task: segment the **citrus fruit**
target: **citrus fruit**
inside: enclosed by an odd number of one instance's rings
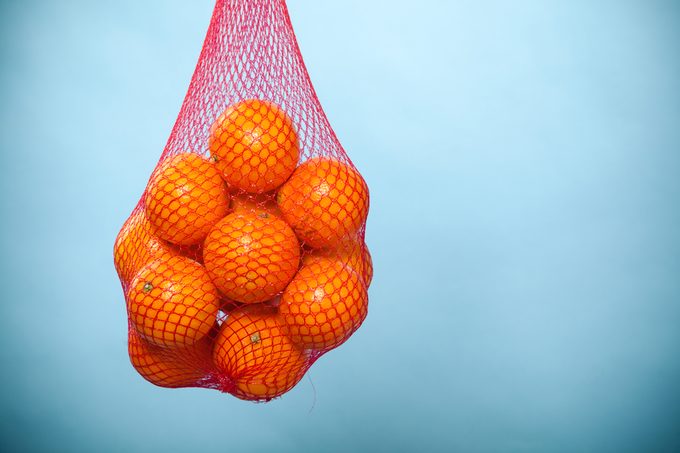
[[[361,246],[363,260],[361,268],[362,270],[361,274],[364,280],[365,285],[367,289],[370,287],[372,281],[373,275],[373,264],[372,257],[369,250],[368,246],[364,244],[362,248]]]
[[[216,321],[219,299],[217,291],[204,268],[198,263],[188,258],[180,256],[156,259],[141,269],[133,279],[127,296],[129,317],[139,334],[147,340],[161,346],[179,346],[193,344],[207,334]]]
[[[209,149],[216,166],[230,187],[253,193],[261,193],[275,189],[288,179],[298,163],[299,155],[297,136],[291,118],[273,103],[256,99],[248,99],[240,102],[226,109],[212,125],[209,140]]]
[[[286,331],[294,343],[303,348],[318,349],[329,349],[337,346],[347,340],[352,333],[359,327],[367,315],[368,299],[366,288],[359,274],[340,261],[330,258],[319,257],[307,265],[303,265],[295,277],[284,291],[279,308],[280,317],[286,327]]]
[[[150,179],[145,196],[146,213],[153,230],[160,238],[179,245],[191,245],[202,241],[213,225],[228,213],[229,195],[226,187],[218,172],[210,161],[203,157],[192,153],[183,153],[168,158],[155,170]]]
[[[128,351],[130,360],[133,366],[144,379],[158,386],[171,388],[195,386],[198,381],[203,378],[211,361],[211,353],[212,343],[207,336],[203,338],[193,345],[182,348],[164,348],[148,342],[141,337],[134,329],[130,329],[128,336]]]
[[[138,210],[132,214],[122,227],[114,243],[114,265],[123,284],[127,286],[139,269],[154,259],[161,256],[171,256],[178,253],[174,249],[152,234],[150,225],[146,218],[143,210]]]
[[[204,244],[204,262],[207,270],[214,283],[223,295],[232,300],[245,303],[258,303],[268,300],[284,289],[298,270],[300,257],[300,248],[295,234],[284,221],[265,211],[245,211],[230,214],[216,224],[207,237]]]
[[[335,249],[331,249],[313,250],[303,255],[301,264],[306,265],[319,259],[330,258],[340,261],[354,270],[361,276],[367,289],[370,287],[373,275],[373,270],[372,259],[368,247],[363,243],[353,242],[344,243],[339,247]]]
[[[230,377],[235,386],[234,395],[244,399],[269,399],[279,396],[292,388],[303,376],[307,366],[309,357],[307,353],[293,344],[288,336],[284,333],[274,307],[263,305],[251,305],[233,311],[222,326],[215,340],[213,351],[213,361],[218,370]]]
[[[347,164],[328,158],[313,158],[300,165],[285,184],[277,192],[277,203],[284,219],[291,225],[301,241],[313,248],[333,248],[343,241],[355,236],[366,220],[369,202],[367,185],[359,173]]]

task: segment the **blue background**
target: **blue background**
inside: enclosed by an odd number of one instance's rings
[[[202,389],[164,390],[146,383],[127,363],[124,302],[112,263],[113,238],[138,199],[166,141],[186,91],[212,11],[213,0],[30,1],[0,2],[0,129],[0,232],[1,326],[0,450],[46,451],[344,451],[376,449],[380,451],[679,451],[680,437],[680,7],[673,1],[371,1],[289,1],[290,14],[313,82],[336,133],[371,186],[372,203],[367,236],[376,267],[368,320],[347,344],[318,361],[307,378],[283,398],[263,406]]]

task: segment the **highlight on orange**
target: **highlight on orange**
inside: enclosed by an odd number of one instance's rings
[[[177,245],[193,245],[202,241],[215,223],[227,214],[229,205],[229,196],[227,188],[218,171],[208,159],[193,153],[181,153],[166,159],[151,176],[144,199],[147,216],[154,232],[162,239]]]
[[[232,300],[245,303],[257,303],[266,301],[282,291],[297,272],[300,260],[300,248],[294,232],[284,221],[265,211],[247,211],[231,213],[215,225],[206,238],[204,245],[204,263],[212,280],[223,295]]]
[[[215,340],[213,351],[213,360],[217,369],[231,379],[235,387],[233,394],[240,398],[250,400],[268,400],[279,396],[293,388],[301,379],[309,364],[309,354],[292,343],[290,338],[285,334],[277,316],[276,308],[266,305],[250,305],[233,311],[222,326]]]
[[[140,268],[157,258],[163,256],[171,256],[178,253],[173,248],[164,243],[152,234],[151,228],[143,210],[139,210],[128,219],[119,233],[114,244],[114,264],[120,279],[127,286]]]
[[[141,337],[134,328],[128,331],[128,350],[130,361],[137,372],[146,380],[158,386],[172,388],[195,386],[208,373],[211,362],[211,352],[212,344],[207,336],[193,345],[182,348],[164,348],[148,342]]]
[[[362,242],[349,241],[351,242],[344,243],[336,249],[331,249],[313,250],[303,255],[302,260],[303,265],[309,264],[319,259],[329,258],[340,261],[354,270],[361,276],[366,287],[368,289],[372,281],[373,273],[373,267],[371,254],[366,244]]]
[[[261,193],[275,189],[288,179],[298,163],[299,156],[298,139],[291,118],[272,102],[256,99],[247,99],[227,108],[211,126],[209,141],[209,149],[216,166],[231,189],[232,188],[253,193]]]
[[[178,256],[167,258],[161,258],[153,261],[141,269],[132,281],[127,297],[128,312],[131,323],[142,337],[158,346],[175,347],[194,344],[208,333],[216,321],[219,305],[219,296],[204,267],[189,258]]]
[[[323,257],[318,257],[308,264],[303,266],[284,292],[281,298],[279,313],[288,334],[294,343],[303,348],[326,350],[333,348],[345,342],[364,320],[367,315],[368,305],[368,297],[366,288],[359,274],[339,260]]]
[[[369,201],[368,188],[362,176],[352,167],[335,159],[323,157],[317,157],[302,163],[295,171],[285,184],[280,187],[277,194],[277,203],[284,219],[291,225],[301,241],[313,248],[334,248],[344,241],[353,238],[364,224],[367,217]]]

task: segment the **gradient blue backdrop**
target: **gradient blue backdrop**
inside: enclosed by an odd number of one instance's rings
[[[289,1],[290,14],[313,81],[334,129],[373,190],[368,236],[376,268],[368,320],[346,345],[321,359],[303,382],[282,399],[260,406],[204,389],[164,390],[144,382],[127,363],[124,302],[112,263],[113,238],[138,199],[166,141],[190,80],[213,6],[213,0],[28,1],[0,2],[0,172],[1,385],[0,450],[47,451],[310,451],[679,451],[680,442],[680,9],[676,1],[626,1]]]

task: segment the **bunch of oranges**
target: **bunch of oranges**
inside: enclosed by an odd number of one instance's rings
[[[132,364],[141,375],[154,384],[166,387],[202,386],[218,388],[247,400],[268,400],[289,391],[302,377],[315,357],[345,342],[366,318],[368,301],[367,290],[372,278],[372,262],[362,234],[368,212],[368,189],[361,175],[351,165],[330,157],[315,157],[300,163],[299,141],[292,119],[279,107],[268,101],[249,99],[230,106],[212,125],[208,142],[209,158],[193,152],[179,153],[162,161],[150,178],[143,200],[119,232],[114,249],[115,265],[124,288],[129,319],[129,352]]]

